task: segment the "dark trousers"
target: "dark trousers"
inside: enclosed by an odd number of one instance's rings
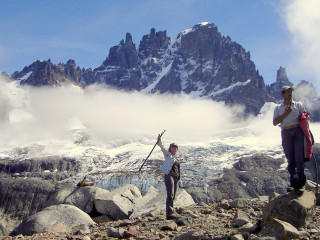
[[[304,135],[300,127],[288,129],[281,132],[282,138],[282,144],[284,152],[288,162],[288,171],[290,175],[290,183],[292,187],[296,188],[300,188],[304,186],[306,182],[305,170],[304,153]]]
[[[166,216],[168,217],[172,215],[173,215],[173,204],[175,197],[177,189],[178,182],[179,180],[175,177],[169,174],[167,175],[165,175],[165,184],[167,193],[166,204]]]

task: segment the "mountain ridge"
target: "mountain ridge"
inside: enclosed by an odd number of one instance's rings
[[[266,101],[276,102],[282,99],[278,90],[284,85],[293,85],[288,79],[285,68],[279,67],[276,82],[267,86],[251,58],[250,53],[243,48],[239,43],[233,42],[229,36],[225,37],[219,32],[217,26],[212,23],[204,22],[180,32],[173,41],[167,35],[166,31],[156,31],[153,27],[149,33],[143,36],[137,48],[130,33],[126,33],[125,40],[121,40],[119,44],[110,48],[108,55],[99,67],[92,69],[87,69],[76,66],[75,61],[70,59],[66,64],[53,64],[50,59],[46,61],[37,61],[22,70],[11,75],[12,79],[19,80],[22,85],[59,87],[69,83],[84,87],[94,84],[104,84],[122,91],[137,91],[150,94],[161,93],[187,94],[195,98],[208,98],[215,101],[221,101],[228,105],[245,105],[245,114],[257,115]]]

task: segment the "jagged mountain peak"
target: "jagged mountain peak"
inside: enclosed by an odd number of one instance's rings
[[[130,33],[126,33],[126,38],[125,42],[126,44],[131,43],[132,43],[132,37]]]
[[[205,29],[213,29],[217,30],[217,26],[212,23],[206,22],[202,22],[197,24],[192,27],[182,31],[178,34],[177,39],[178,39],[187,34],[194,32],[198,30]]]
[[[72,83],[80,86],[80,82],[81,75],[87,70],[81,70],[72,59],[68,60],[66,64],[60,63],[56,65],[51,62],[51,58],[47,60],[38,60],[30,65],[25,67],[21,72],[17,72],[13,73],[11,77],[15,79],[20,81],[20,84],[24,85],[43,86],[62,86],[66,84]]]
[[[278,82],[282,82],[289,83],[288,77],[287,76],[286,69],[281,66],[280,67],[277,71],[277,76],[276,81]]]
[[[137,49],[130,33],[126,33],[125,40],[121,40],[119,44],[110,48],[108,56],[98,68],[85,70],[76,67],[75,61],[70,60],[65,64],[53,65],[50,60],[41,68],[35,68],[29,76],[25,71],[22,83],[33,85],[43,85],[60,86],[67,78],[78,85],[85,86],[95,83],[103,83],[120,90],[129,91],[134,90],[146,93],[177,93],[188,94],[195,98],[207,98],[217,101],[222,101],[229,105],[238,104],[244,105],[248,113],[257,114],[267,98],[267,93],[263,78],[259,74],[248,52],[238,43],[231,41],[231,37],[223,37],[215,24],[207,22],[201,22],[179,33],[177,38],[172,41],[165,31],[157,31],[153,27],[148,34],[143,36]],[[19,74],[14,75],[15,79],[19,78]]]

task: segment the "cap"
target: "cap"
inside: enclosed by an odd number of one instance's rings
[[[170,149],[171,147],[175,147],[178,148],[178,145],[175,143],[171,143],[170,145]]]
[[[293,92],[294,88],[290,86],[286,85],[285,87],[284,85],[281,89],[281,92],[283,92],[289,89],[292,89]]]

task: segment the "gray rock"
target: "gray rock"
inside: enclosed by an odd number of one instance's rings
[[[123,237],[124,233],[127,230],[120,228],[114,228],[110,227],[112,228],[108,228],[108,236],[111,237],[115,238],[119,238]]]
[[[220,212],[216,213],[216,216],[220,217],[224,217],[227,218],[233,216],[231,214],[225,213],[218,213]]]
[[[241,208],[245,207],[250,206],[250,200],[242,198],[238,198],[234,199],[234,200],[230,202],[230,207],[233,208]]]
[[[277,192],[273,192],[269,194],[268,199],[269,202],[276,197],[280,195],[281,194],[275,193]]]
[[[162,210],[166,209],[165,208],[166,198],[166,192],[164,191],[160,191],[152,187],[151,187],[146,195],[141,198],[139,198],[139,200],[135,205],[133,214],[129,217],[131,218],[135,218],[139,216],[141,216],[153,211],[155,209],[159,208]],[[187,193],[184,189],[178,189],[174,202],[174,207],[177,208],[181,208],[195,204],[191,195]]]
[[[268,202],[269,200],[269,196],[271,195],[267,196],[260,196],[258,197],[261,202]]]
[[[71,205],[61,204],[57,205],[51,206],[29,217],[22,222],[14,231],[15,234],[32,235],[32,234],[46,231],[49,228],[53,226],[58,226],[62,225],[67,227],[71,229],[73,227],[83,224],[87,226],[91,226],[96,223],[91,219],[89,215],[85,213],[78,208]]]
[[[176,222],[178,226],[182,226],[191,225],[192,223],[192,218],[190,217],[180,216],[182,217],[177,217],[179,218],[175,219],[175,223]]]
[[[40,179],[24,179],[20,178],[14,179],[4,178],[0,178],[0,194],[1,198],[0,205],[0,217],[5,225],[8,231],[10,232],[27,217],[32,215],[36,213],[45,207],[45,202],[51,195],[54,191],[54,185],[51,181]]]
[[[257,228],[256,225],[255,225],[251,223],[247,223],[243,225],[244,226],[239,227],[239,232],[248,232],[252,233],[256,232]]]
[[[299,231],[293,226],[289,223],[285,222],[275,218],[272,218],[268,223],[268,225],[264,226],[264,227],[260,233],[261,236],[265,237],[269,236],[274,237],[277,239],[295,239],[299,237]]]
[[[93,211],[93,200],[97,198],[103,198],[109,194],[108,190],[96,187],[78,187],[73,184],[63,184],[56,190],[50,198],[45,204],[47,207],[52,205],[65,204],[73,205],[77,207],[83,211],[89,213]]]
[[[76,235],[82,235],[91,233],[91,231],[88,225],[82,224],[77,226],[76,226],[72,228],[72,232]]]
[[[309,238],[310,237],[310,233],[309,233],[306,231],[299,231],[299,236],[308,237]]]
[[[196,231],[188,231],[190,232],[183,233],[178,236],[175,238],[173,239],[178,240],[199,240],[206,239],[206,238],[203,234]]]
[[[314,228],[307,231],[310,232],[308,233],[315,234],[319,232],[320,231]]]
[[[234,223],[235,223],[237,227],[241,227],[246,224],[251,223],[250,220],[249,216],[244,212],[239,209],[237,209],[237,211],[234,217],[233,222]]]
[[[199,216],[191,211],[189,210],[187,210],[183,212],[185,213],[183,214],[191,216],[193,218],[198,218]]]
[[[124,219],[128,218],[133,213],[135,204],[139,201],[136,199],[141,199],[141,194],[138,188],[133,185],[129,184],[128,185],[110,192],[102,197],[94,199],[93,202],[97,212],[106,215],[115,219]]]
[[[219,202],[219,207],[220,207],[226,210],[230,209],[231,207],[229,202],[221,202],[220,204]]]
[[[240,234],[236,234],[232,236],[231,235],[231,240],[244,240],[244,237]]]
[[[102,223],[106,222],[113,221],[113,219],[106,215],[101,215],[103,216],[92,217],[93,221],[97,223]]]
[[[263,210],[263,216],[262,223],[263,221],[263,226],[268,224],[268,222],[275,218],[289,223],[293,225],[294,227],[299,228],[307,225],[311,221],[311,217],[314,210],[316,198],[314,193],[309,191],[304,191],[303,195],[299,196],[294,192],[287,194],[281,195],[273,199],[267,204],[265,206]]]

